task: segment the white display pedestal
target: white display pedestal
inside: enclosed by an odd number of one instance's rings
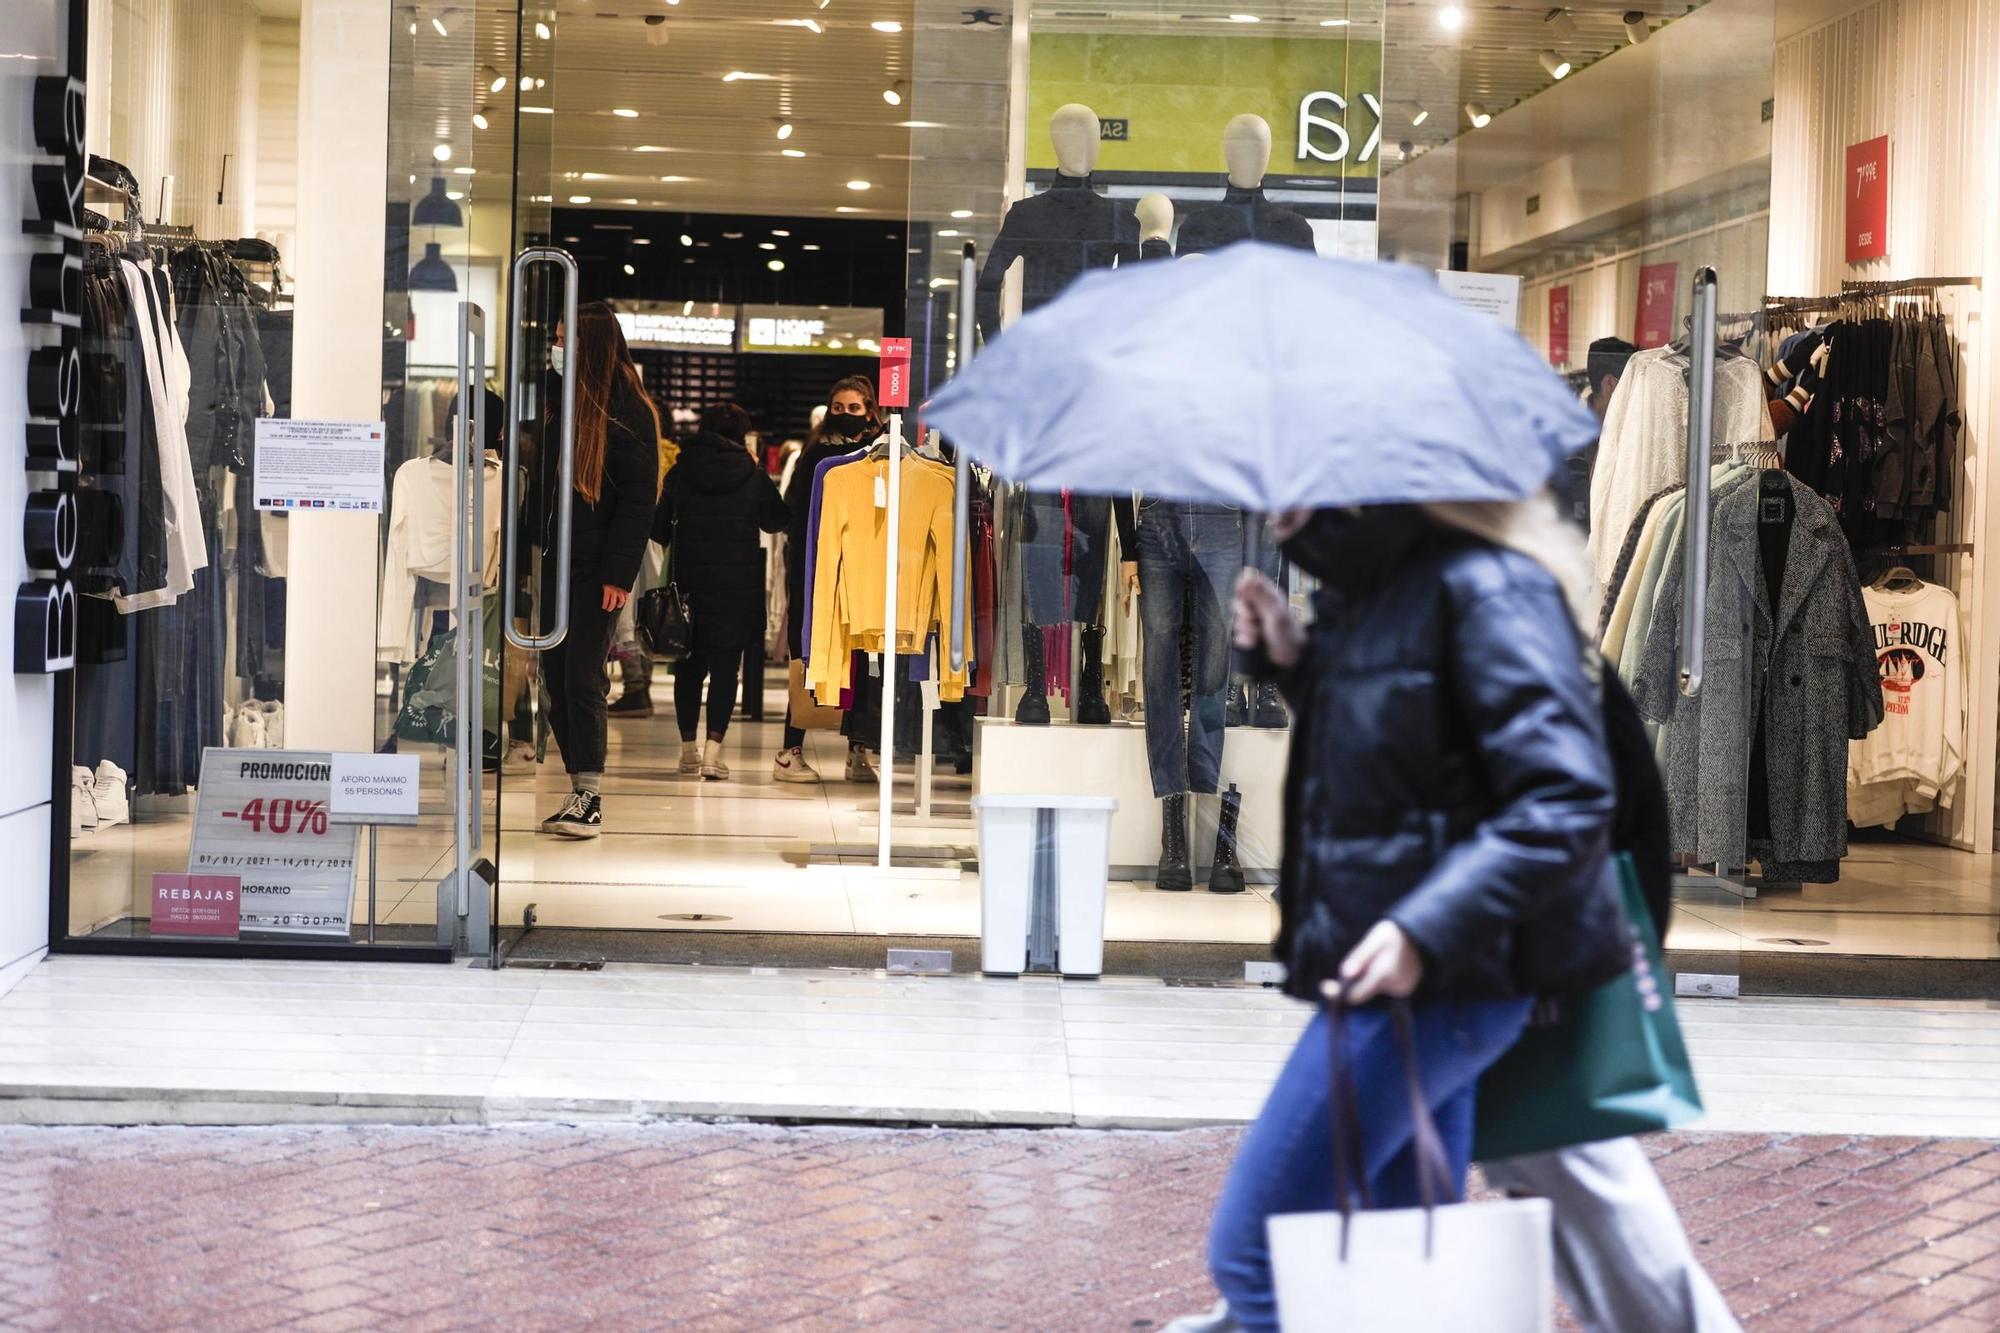
[[[1102,727],[1061,724],[1022,727],[1005,718],[980,718],[974,730],[976,795],[1035,795],[1052,792],[1111,797],[1117,802],[1111,833],[1112,877],[1149,879],[1159,860],[1162,803],[1153,795],[1143,725],[1121,721]],[[1238,828],[1239,860],[1251,882],[1273,883],[1281,856],[1283,786],[1290,736],[1289,729],[1228,728],[1223,750],[1222,787],[1235,783],[1243,799]],[[1204,795],[1196,799],[1191,848],[1198,882],[1213,854],[1219,798]]]

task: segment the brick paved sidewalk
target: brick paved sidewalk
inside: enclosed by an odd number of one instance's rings
[[[1206,1217],[1239,1132],[934,1131],[673,1124],[518,1128],[0,1129],[0,1327],[14,1329],[619,1329],[1142,1330],[1213,1301],[1200,1258]],[[2000,1328],[2000,1145],[1982,1142],[1695,1134],[1657,1140],[1659,1164],[1712,1271],[1751,1330],[1932,1328],[1954,1333]]]

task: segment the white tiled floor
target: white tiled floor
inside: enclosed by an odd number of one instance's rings
[[[353,1118],[483,1121],[540,1118],[725,1115],[978,1123],[1158,1126],[1240,1121],[1254,1115],[1306,1016],[1303,1007],[1271,992],[1237,987],[1173,987],[1147,982],[890,978],[879,974],[616,967],[594,974],[358,963],[261,963],[62,957],[46,960],[0,1001],[0,1120],[212,1121]],[[1715,1130],[2000,1136],[2000,1005],[1774,1001],[1691,1001],[1680,1007]]]

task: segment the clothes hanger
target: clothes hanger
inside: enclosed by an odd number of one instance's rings
[[[1878,590],[1893,591],[1902,591],[1924,586],[1924,581],[1909,566],[1895,565],[1882,572],[1873,582],[1872,586]]]

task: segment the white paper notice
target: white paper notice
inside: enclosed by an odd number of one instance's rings
[[[253,485],[256,510],[290,512],[314,510],[381,513],[383,506],[385,455],[384,422],[331,422],[262,418],[257,419]]]
[[[330,812],[334,823],[381,823],[414,821],[419,813],[421,755],[336,753],[331,756]]]
[[[1436,275],[1442,289],[1467,307],[1490,315],[1510,328],[1518,328],[1522,279],[1519,275],[1466,272],[1439,270]]]

